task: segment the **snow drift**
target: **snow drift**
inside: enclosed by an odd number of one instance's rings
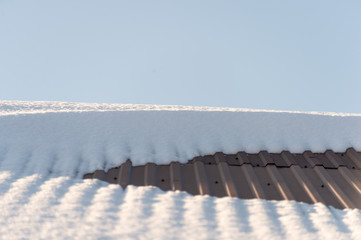
[[[57,102],[34,102],[0,101],[0,239],[165,239],[266,239],[361,239],[361,210],[341,210],[319,204],[311,205],[289,201],[244,200],[226,197],[193,196],[182,192],[165,192],[152,187],[139,187],[129,186],[125,189],[96,180],[81,180],[83,174],[101,168],[107,169],[120,164],[130,158],[136,166],[151,161],[160,164],[175,161],[185,162],[193,157],[217,152],[234,153],[238,151],[257,152],[261,150],[276,152],[287,150],[295,153],[307,150],[322,152],[328,149],[344,152],[349,146],[361,151],[361,115],[353,114],[287,112],[239,109],[171,106],[64,103]]]
[[[323,152],[328,149],[335,151],[345,151],[349,146],[361,151],[361,115],[353,114],[287,112],[221,108],[139,105],[62,103],[56,102],[32,102],[0,101],[0,168],[27,175],[35,173],[46,174],[50,173],[81,178],[83,174],[101,168],[109,169],[131,159],[134,165],[140,165],[149,162],[164,164],[174,161],[184,162],[196,156],[210,154],[220,151],[231,154],[240,151],[255,153],[264,150],[275,153],[287,150],[296,154],[304,151]],[[19,165],[24,167],[19,170]]]

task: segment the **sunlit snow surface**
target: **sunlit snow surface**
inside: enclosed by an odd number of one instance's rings
[[[279,152],[286,150],[297,153],[309,150],[316,152],[323,152],[328,149],[335,151],[345,151],[349,146],[361,151],[361,115],[350,114],[285,112],[239,109],[171,106],[104,104],[89,104],[50,102],[30,102],[0,101],[0,156],[2,169],[29,174],[39,173],[43,174],[50,171],[63,175],[81,178],[83,174],[101,168],[111,168],[124,162],[129,158],[137,165],[153,162],[160,164],[176,161],[185,162],[196,156],[210,154],[220,151],[227,153],[235,153],[239,151],[254,153],[264,150],[271,152]],[[19,165],[24,166],[20,170]]]
[[[109,168],[120,164],[129,158],[137,165],[152,161],[160,164],[175,161],[185,162],[195,156],[218,152],[233,153],[238,151],[257,152],[261,150],[301,152],[308,150],[322,152],[328,149],[344,152],[349,146],[361,151],[361,115],[351,114],[287,112],[239,109],[169,106],[65,103],[39,102],[0,101],[0,239],[124,239],[128,238],[155,239],[181,238],[186,239],[238,239],[242,238],[261,239],[361,239],[361,210],[336,210],[320,204],[310,205],[287,201],[246,200],[195,196],[180,192],[163,192],[157,188],[129,186],[124,192],[120,187],[95,180],[81,180],[82,174],[101,168]]]

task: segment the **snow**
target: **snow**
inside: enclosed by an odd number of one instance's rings
[[[311,113],[223,108],[118,104],[95,104],[45,102],[0,101],[0,239],[165,239],[285,239],[361,239],[361,210],[339,210],[319,204],[311,205],[289,201],[244,200],[226,197],[192,196],[183,192],[164,192],[156,188],[128,186],[124,191],[118,186],[95,180],[81,180],[83,174],[97,169],[118,166],[129,158],[137,165],[152,162],[163,164],[173,161],[185,162],[198,155],[213,154],[218,151],[229,153],[244,151],[254,153],[263,150],[278,152],[285,150],[297,153],[307,150],[322,152],[328,149],[344,151],[351,146],[361,152],[361,114],[323,113]]]
[[[95,180],[83,180],[66,177],[43,178],[36,175],[32,175],[25,178],[19,179],[11,183],[3,183],[0,187],[11,188],[0,197],[0,233],[1,239],[180,239],[356,239],[360,239],[361,230],[361,210],[339,210],[319,204],[311,205],[289,201],[245,200],[227,197],[223,198],[204,196],[192,196],[183,192],[164,192],[154,187],[139,187],[129,186],[125,191],[119,186]]]
[[[254,153],[264,150],[271,152],[279,152],[286,150],[297,153],[309,150],[316,152],[323,152],[328,149],[335,151],[345,151],[349,146],[361,151],[361,115],[353,114],[287,112],[218,108],[144,105],[98,104],[65,103],[57,102],[32,102],[0,101],[0,158],[1,169],[27,175],[38,173],[42,174],[53,173],[81,178],[83,174],[102,168],[108,169],[121,164],[130,158],[135,166],[151,162],[165,164],[174,161],[186,162],[196,156],[210,154],[220,151],[227,153],[235,153],[239,151]],[[19,170],[19,164],[25,166]]]

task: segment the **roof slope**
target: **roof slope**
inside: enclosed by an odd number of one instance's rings
[[[183,107],[175,106],[79,104],[73,103],[0,101],[0,238],[9,239],[34,238],[52,239],[84,238],[89,239],[110,238],[194,238],[209,239],[250,237],[256,239],[268,238],[281,239],[285,237],[295,239],[313,238],[332,239],[361,239],[361,210],[339,210],[320,204],[311,205],[289,201],[244,200],[232,198],[215,198],[207,196],[194,196],[181,192],[166,192],[150,187],[129,187],[123,191],[120,187],[95,180],[81,180],[83,174],[100,169],[106,170],[124,163],[130,157],[135,166],[151,162],[158,164],[168,164],[173,161],[186,162],[194,157],[221,152],[232,155],[239,151],[254,153],[265,150],[271,153],[287,150],[296,153],[301,153],[306,150],[321,152],[331,149],[336,152],[342,152],[351,147],[361,152],[361,115],[351,114],[278,112],[257,110]]]

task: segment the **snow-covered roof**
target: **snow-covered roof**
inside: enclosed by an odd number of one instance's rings
[[[285,112],[241,109],[171,106],[100,104],[83,104],[75,103],[0,101],[0,225],[0,236],[5,239],[38,238],[85,238],[89,239],[110,238],[206,238],[211,239],[249,237],[257,239],[305,238],[356,239],[361,238],[361,210],[339,210],[319,204],[311,205],[289,201],[244,200],[231,198],[217,198],[206,196],[192,196],[182,192],[164,192],[152,187],[129,187],[124,191],[118,186],[94,180],[81,180],[83,174],[99,169],[108,169],[121,164],[130,158],[137,165],[153,162],[166,165],[172,161],[186,162],[193,157],[221,152],[231,154],[240,151],[255,153],[260,151],[279,152],[286,150],[297,154],[307,150],[322,152],[330,149],[336,152],[342,152],[351,147],[361,152],[361,114],[353,114]]]

